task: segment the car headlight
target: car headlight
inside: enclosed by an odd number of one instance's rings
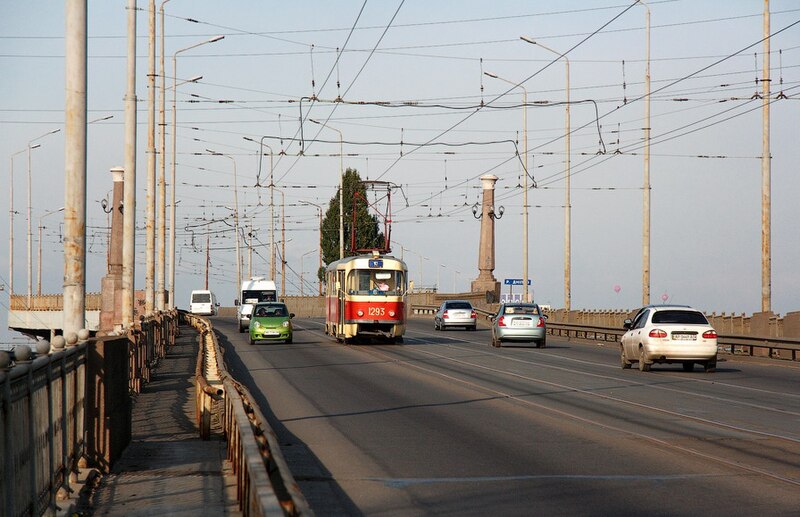
[[[260,322],[256,321],[253,323],[253,327],[257,329],[261,327],[261,326]]]
[[[283,327],[288,327],[290,326],[290,322],[287,320],[288,321],[283,321],[282,324]]]

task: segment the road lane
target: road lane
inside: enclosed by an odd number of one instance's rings
[[[644,513],[709,514],[751,513],[790,514],[800,506],[797,431],[798,400],[797,371],[728,361],[713,375],[665,368],[648,373],[619,369],[616,349],[550,340],[545,350],[528,347],[489,348],[488,332],[434,331],[427,320],[412,321],[405,345],[343,346],[322,335],[320,321],[298,320],[294,345],[250,345],[224,319],[216,318],[213,323],[227,339],[225,356],[235,374],[254,392],[290,454],[297,456],[301,484],[317,514],[486,514],[640,514]],[[756,387],[759,375],[769,378],[769,390]],[[748,399],[731,409],[724,409],[741,398]]]

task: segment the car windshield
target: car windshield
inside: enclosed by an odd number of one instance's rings
[[[513,305],[505,307],[505,314],[511,314],[534,315],[539,315],[539,311],[537,306],[533,305]]]
[[[707,325],[708,321],[703,314],[697,311],[677,310],[661,310],[655,312],[652,317],[652,323],[667,324],[690,324]]]
[[[471,310],[472,308],[471,304],[468,302],[448,302],[445,307],[447,309],[462,309]]]
[[[284,306],[259,306],[256,310],[256,317],[286,317],[288,314],[288,312]]]

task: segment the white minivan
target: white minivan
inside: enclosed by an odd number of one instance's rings
[[[217,308],[219,305],[213,292],[209,290],[193,290],[191,296],[189,312],[198,315],[213,316],[217,314]]]

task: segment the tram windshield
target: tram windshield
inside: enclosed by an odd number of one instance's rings
[[[383,270],[354,270],[349,273],[347,281],[347,289],[349,294],[368,295],[389,295],[396,296],[401,295],[406,291],[405,279],[405,275],[403,271]]]

